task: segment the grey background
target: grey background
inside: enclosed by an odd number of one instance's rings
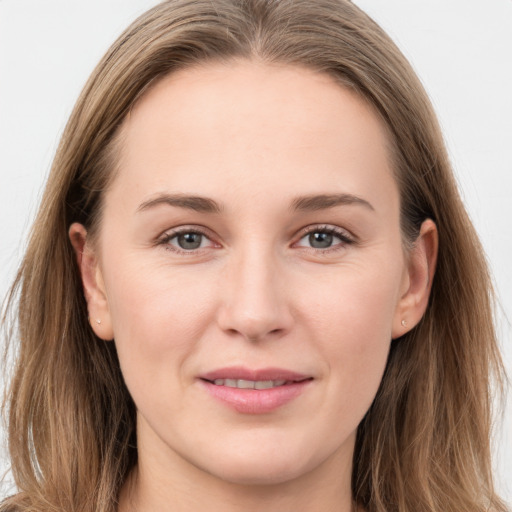
[[[429,93],[439,116],[464,199],[486,249],[502,307],[499,322],[505,360],[512,375],[511,327],[504,317],[512,313],[512,93],[512,0],[400,0],[354,0],[389,32],[413,64]],[[138,15],[157,2],[149,0],[0,0],[0,297],[4,296],[23,251],[24,244],[59,137],[81,88],[97,62],[119,33]],[[510,394],[503,419],[498,417],[495,444],[495,464],[499,490],[512,503],[512,402]],[[0,497],[10,491],[9,475],[0,488]],[[4,452],[0,452],[0,470],[8,465]]]

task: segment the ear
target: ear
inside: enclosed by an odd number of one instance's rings
[[[418,237],[408,255],[402,281],[401,295],[395,313],[393,321],[392,334],[393,339],[400,337],[417,325],[425,313],[428,303],[436,266],[438,250],[438,234],[436,225],[432,220],[428,219],[422,223]]]
[[[93,248],[87,238],[87,232],[84,226],[78,223],[73,223],[69,229],[68,234],[76,256],[79,269],[82,280],[84,292],[88,307],[89,321],[93,330],[98,337],[104,340],[111,340],[114,338],[110,313],[104,282],[96,254]]]

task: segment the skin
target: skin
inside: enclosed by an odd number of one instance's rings
[[[426,220],[413,250],[405,253],[399,225],[399,194],[390,164],[386,130],[369,105],[337,84],[330,77],[305,69],[241,61],[229,64],[210,64],[174,73],[153,86],[136,105],[122,126],[119,171],[105,197],[104,217],[94,245],[81,224],[72,224],[69,235],[78,256],[93,329],[102,340],[115,340],[125,381],[137,407],[139,464],[122,491],[119,510],[228,511],[352,511],[350,482],[355,433],[380,384],[391,342],[418,323],[425,310],[435,265],[437,237],[434,223]],[[269,414],[243,414],[212,398],[198,379],[200,373],[232,365],[254,368],[280,367],[313,377],[300,396]],[[219,211],[201,211],[160,201],[164,194],[206,197],[218,203]],[[329,205],[317,200],[316,208],[297,208],[297,198],[349,194],[353,200]],[[180,251],[176,229],[201,230],[199,249]],[[304,228],[327,240],[328,247],[318,247]]]

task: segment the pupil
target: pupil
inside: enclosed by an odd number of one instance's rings
[[[309,241],[311,246],[315,248],[327,248],[331,246],[333,239],[333,235],[329,233],[321,232],[317,232],[309,234]]]
[[[199,248],[201,244],[202,239],[202,235],[198,233],[186,233],[178,236],[178,245],[183,249],[190,250]]]

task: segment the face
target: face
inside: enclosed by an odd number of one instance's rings
[[[174,73],[158,83],[139,102],[124,123],[117,175],[105,196],[105,207],[99,236],[91,252],[91,276],[84,278],[91,316],[97,334],[104,339],[114,338],[126,383],[137,407],[139,458],[167,468],[189,468],[226,481],[245,483],[281,483],[332,464],[339,468],[350,468],[356,429],[375,396],[383,374],[391,340],[406,331],[401,324],[412,278],[403,247],[399,225],[399,196],[390,163],[386,131],[371,108],[328,76],[298,68],[240,62],[227,65],[213,64]]]

